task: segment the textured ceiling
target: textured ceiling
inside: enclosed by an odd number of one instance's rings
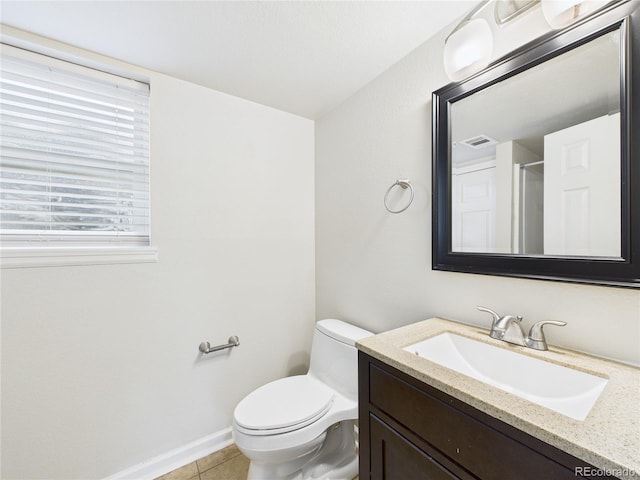
[[[382,1],[126,1],[1,1],[0,23],[24,30],[276,108],[313,119],[321,117],[444,27],[471,9],[478,0]]]

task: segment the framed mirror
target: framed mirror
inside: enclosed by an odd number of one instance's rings
[[[449,85],[433,93],[433,269],[640,288],[640,120],[640,103],[637,91],[640,87],[640,16],[635,5],[620,18],[620,9],[612,9],[562,32],[554,32],[522,48],[467,80]]]

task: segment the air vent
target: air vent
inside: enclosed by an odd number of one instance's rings
[[[489,137],[485,135],[479,135],[469,139],[464,140],[458,143],[474,149],[479,149],[498,144],[496,140]]]

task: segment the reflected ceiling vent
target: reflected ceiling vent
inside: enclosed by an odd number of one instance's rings
[[[494,139],[483,134],[464,140],[460,141],[459,144],[475,149],[480,149],[491,146],[496,145],[498,142]]]

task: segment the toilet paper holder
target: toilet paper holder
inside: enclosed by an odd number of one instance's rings
[[[211,347],[209,341],[202,342],[199,346],[199,351],[204,354],[208,354],[214,352],[239,346],[240,344],[238,336],[230,336],[227,344],[215,346]]]

